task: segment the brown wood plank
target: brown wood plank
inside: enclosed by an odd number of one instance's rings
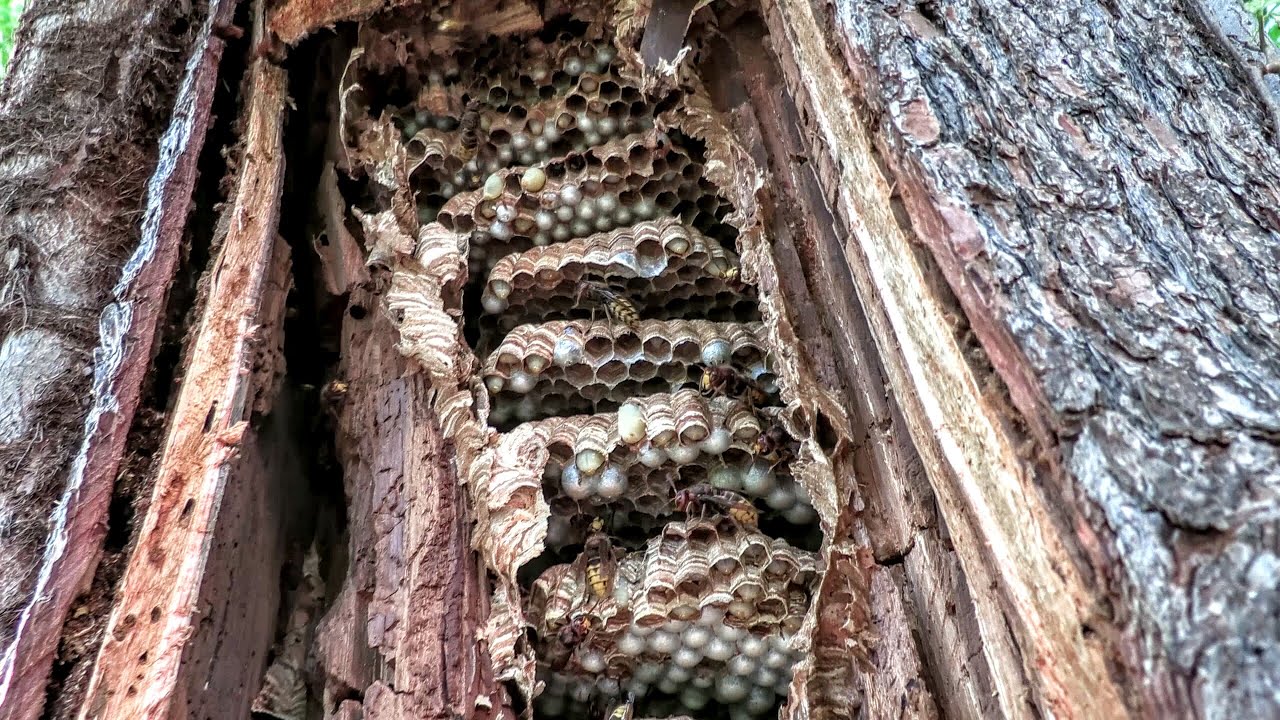
[[[231,581],[211,560],[235,563],[235,555],[222,557],[220,543],[240,540],[227,536],[255,518],[235,515],[254,496],[242,484],[260,476],[254,472],[236,473],[248,445],[249,423],[260,392],[271,388],[273,379],[254,371],[262,365],[261,348],[278,342],[282,265],[289,259],[276,233],[284,168],[282,136],[287,81],[285,70],[260,59],[251,67],[240,181],[226,220],[227,235],[209,274],[206,305],[189,353],[187,372],[174,410],[151,502],[117,597],[82,712],[81,718],[167,717],[183,715],[189,702],[187,673],[199,670],[182,662],[193,643],[209,642],[207,620],[230,621],[235,615],[210,618],[211,607],[202,605],[207,583]],[[225,587],[222,602],[237,603],[235,592],[249,586]],[[241,688],[245,708],[256,690],[256,682]],[[196,660],[230,662],[230,657],[214,654]],[[242,671],[223,667],[215,673]]]

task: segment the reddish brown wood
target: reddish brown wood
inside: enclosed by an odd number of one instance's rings
[[[487,617],[488,596],[479,562],[470,545],[470,517],[463,490],[458,484],[449,442],[443,438],[430,402],[433,394],[424,374],[412,369],[395,348],[396,331],[382,312],[346,319],[343,338],[341,377],[347,388],[341,400],[338,445],[349,501],[349,567],[341,595],[322,621],[316,643],[328,695],[361,694],[365,719],[513,717],[503,691],[493,680],[488,652],[475,640]],[[352,305],[375,306],[379,299],[359,289],[353,294]]]
[[[80,717],[160,717],[184,714],[189,707],[212,703],[211,707],[246,707],[257,686],[248,678],[261,670],[249,662],[254,639],[240,633],[269,629],[275,606],[259,604],[242,594],[246,586],[229,584],[246,562],[259,573],[271,570],[256,554],[253,528],[271,518],[254,515],[266,505],[254,494],[261,491],[263,473],[251,463],[253,440],[248,421],[274,386],[279,365],[271,350],[278,347],[288,255],[276,232],[283,175],[282,131],[287,87],[285,70],[260,60],[252,66],[240,180],[235,199],[222,221],[226,235],[208,278],[203,316],[190,347],[187,370],[159,465],[153,496],[119,592]],[[205,691],[224,682],[240,689],[244,697],[201,698],[187,690]],[[263,577],[257,577],[252,587],[261,589]]]

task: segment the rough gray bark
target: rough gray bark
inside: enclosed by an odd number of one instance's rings
[[[1020,411],[1075,481],[1067,489],[1102,536],[1113,564],[1114,621],[1124,630],[1123,662],[1151,681],[1142,691],[1145,712],[1160,716],[1195,712],[1205,717],[1271,717],[1280,711],[1280,398],[1280,156],[1280,129],[1267,90],[1194,0],[1128,0],[1019,4],[998,0],[841,2],[824,3],[879,135],[877,143],[917,234],[931,249]]]
[[[16,54],[0,98],[0,366],[0,553],[5,559],[0,575],[0,717],[35,717],[45,694],[44,686],[68,606],[92,576],[106,532],[107,506],[150,358],[151,346],[177,260],[218,60],[209,43],[209,27],[193,54],[199,9],[193,4],[131,0],[127,2],[34,2],[24,14]],[[159,139],[169,125],[177,84],[188,63],[204,82],[188,82],[188,108],[173,115],[176,125],[162,151]],[[144,221],[144,196],[149,190],[154,199]],[[127,274],[121,270],[128,257],[135,258]]]

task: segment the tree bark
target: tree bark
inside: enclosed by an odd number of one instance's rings
[[[66,609],[92,573],[102,548],[111,490],[150,358],[151,346],[178,258],[222,41],[198,30],[199,12],[188,3],[139,2],[33,2],[25,11],[14,58],[0,98],[0,146],[5,163],[0,171],[0,237],[5,253],[0,273],[0,432],[0,553],[7,559],[0,569],[0,715],[33,718],[40,710],[47,675]],[[173,106],[185,64],[187,79],[179,108]]]
[[[859,680],[865,717],[1269,717],[1280,713],[1273,689],[1280,677],[1280,255],[1280,122],[1254,48],[1238,46],[1227,5],[1189,0],[1071,0],[1045,7],[992,0],[769,0],[727,11],[704,74],[745,150],[772,172],[760,199],[777,266],[774,288],[816,380],[847,401],[856,447],[833,454],[832,471],[859,484],[838,528],[843,555],[831,567],[872,566],[869,614],[879,640]],[[198,8],[132,0],[118,4],[36,2],[29,12],[0,113],[0,236],[6,255],[0,278],[0,550],[9,561],[0,569],[0,718],[36,717],[65,614],[101,553],[107,505],[178,256],[231,1]],[[275,229],[280,211],[287,76],[265,51],[247,82],[240,169],[202,292],[203,313],[186,349],[188,375],[156,467],[156,485],[92,671],[62,702],[83,717],[247,715],[273,640],[290,500],[284,465],[297,450],[251,421],[288,412],[275,397],[289,263]],[[458,447],[433,407],[441,391],[395,348],[396,328],[380,309],[379,279],[346,227],[329,147],[317,197],[331,220],[318,251],[326,288],[343,307],[335,412],[348,516],[342,582],[333,582],[313,638],[326,718],[513,717],[489,656],[515,651],[477,643],[492,603],[467,496],[450,461]],[[289,0],[270,18],[290,43],[334,22],[364,18],[396,0]],[[853,666],[844,635],[814,645],[828,667]],[[292,666],[279,687],[306,698],[302,668]]]
[[[1263,83],[1194,2],[1070,2],[1047,6],[943,0],[921,4],[818,2],[806,37],[806,12],[784,1],[770,18],[776,46],[801,56],[791,89],[801,95],[815,153],[832,159],[818,174],[852,240],[846,249],[883,356],[925,351],[930,315],[902,305],[926,278],[902,274],[905,247],[884,244],[895,233],[923,243],[957,298],[983,351],[970,354],[979,380],[988,364],[1003,382],[1023,427],[1043,459],[1021,497],[1043,496],[1056,517],[1040,531],[1062,529],[1079,570],[1052,563],[1052,575],[1081,575],[1059,646],[1089,648],[1102,632],[1111,674],[1127,680],[1129,704],[1145,716],[1271,716],[1280,711],[1273,691],[1280,645],[1276,553],[1277,429],[1280,425],[1277,302],[1280,176],[1274,106]],[[995,606],[1009,623],[1041,711],[1070,709],[1071,672],[1055,680],[1046,627],[1023,626],[1055,602],[1015,580],[1032,566],[996,554]],[[950,527],[973,523],[988,547],[1025,553],[1018,528],[997,508],[1000,489],[981,473],[958,485],[954,504],[934,472],[929,473]],[[982,403],[941,412],[914,430],[916,445],[927,448],[991,411]],[[932,381],[905,363],[891,383],[899,399],[919,397]],[[848,68],[848,82],[816,73],[812,59],[830,51]],[[849,173],[873,162],[888,185],[865,191]],[[953,468],[975,468],[980,454],[941,449]],[[882,215],[891,185],[899,199],[900,231]],[[963,563],[971,576],[981,563],[974,557]]]

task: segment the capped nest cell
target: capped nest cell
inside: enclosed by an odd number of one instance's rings
[[[628,693],[650,699],[651,711],[696,714],[715,702],[735,707],[733,717],[756,717],[774,711],[790,690],[790,671],[804,654],[792,642],[804,625],[821,565],[817,554],[796,549],[782,540],[726,522],[697,520],[669,523],[640,550],[609,560],[602,583],[592,584],[588,551],[572,563],[548,568],[531,589],[529,617],[543,645],[540,655],[549,659],[543,671],[547,689],[540,697],[538,709],[547,716],[586,717],[593,701],[607,701]],[[601,554],[618,553],[609,546]]]
[[[678,62],[646,68],[634,44],[635,16],[606,2],[573,21],[561,16],[500,37],[443,40],[404,25],[368,26],[343,80],[343,135],[355,173],[365,173],[404,260],[393,273],[391,307],[401,324],[402,344],[433,375],[445,428],[457,436],[458,464],[480,513],[477,544],[497,579],[489,639],[497,677],[511,679],[539,717],[597,717],[634,695],[636,717],[759,718],[776,715],[792,691],[793,670],[808,658],[827,550],[818,527],[833,527],[832,503],[815,500],[819,488],[832,495],[829,465],[796,415],[797,349],[780,344],[776,306],[754,283],[761,263],[771,262],[753,194],[762,178],[709,101],[696,76]]]
[[[696,320],[642,320],[629,327],[617,321],[550,321],[514,329],[490,355],[483,369],[484,382],[493,397],[492,422],[503,428],[512,417],[523,422],[543,416],[611,409],[630,399],[657,392],[671,392],[687,385],[699,385],[707,367],[731,367],[758,385],[764,395],[763,403],[777,398],[777,376],[771,371],[761,337],[761,323],[715,322]]]

